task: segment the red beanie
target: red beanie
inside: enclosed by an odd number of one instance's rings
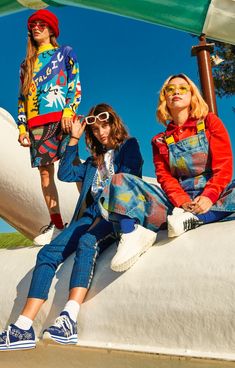
[[[46,22],[52,31],[56,38],[59,36],[59,28],[58,19],[55,14],[54,14],[48,10],[42,9],[41,9],[32,14],[28,19],[28,30],[30,31],[29,27],[29,23],[40,20]]]

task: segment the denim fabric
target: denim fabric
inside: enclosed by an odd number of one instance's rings
[[[99,205],[102,216],[107,220],[112,222],[118,231],[118,225],[120,221],[120,214],[136,220],[141,225],[153,231],[157,232],[158,230],[166,227],[167,215],[172,214],[173,206],[161,188],[155,185],[147,183],[141,179],[133,175],[120,173],[113,176],[109,185],[106,186],[99,200]]]
[[[73,164],[74,160],[78,157],[78,146],[67,146],[64,154],[60,162],[58,173],[58,178],[63,181],[70,182],[82,182],[82,187],[81,191],[71,222],[76,221],[79,216],[83,201],[85,200],[90,189],[97,169],[94,165],[93,158],[90,156],[84,163],[77,166]],[[115,151],[114,154],[114,169],[115,173],[122,172],[127,173],[141,177],[142,173],[143,160],[137,140],[133,137],[126,139]]]
[[[197,135],[191,136],[176,143],[168,145],[170,166],[172,175],[178,178],[180,184],[192,199],[201,194],[205,187],[207,182],[213,175],[211,168],[211,155],[209,149],[209,144],[204,130],[200,130]],[[217,202],[212,206],[210,210],[215,211],[227,211],[232,213],[235,212],[235,181],[233,180],[221,194]]]
[[[38,254],[36,265],[34,270],[28,297],[32,298],[47,299],[50,286],[58,266],[63,262],[75,251],[74,264],[70,280],[70,288],[79,287],[89,288],[91,281],[97,256],[101,252],[110,244],[114,242],[115,236],[113,229],[113,225],[103,219],[95,226],[90,230],[88,230],[97,216],[97,205],[92,205],[85,211],[83,216],[78,221],[71,223],[69,227],[65,228],[62,233],[57,236],[51,243],[43,247]]]
[[[99,200],[99,206],[103,217],[108,220],[113,222],[116,227],[116,222],[120,221],[120,215],[124,215],[134,219],[145,227],[156,232],[165,226],[167,217],[173,210],[173,206],[166,195],[161,188],[145,182],[139,178],[132,175],[120,173],[113,176],[109,185],[106,186]],[[208,141],[204,130],[198,130],[197,134],[184,139],[176,143],[173,141],[168,145],[169,153],[169,163],[172,176],[176,177],[183,188],[190,196],[192,199],[201,194],[208,180],[212,177],[209,147]],[[211,208],[211,210],[222,211],[235,212],[235,181],[233,181],[221,195],[219,199]],[[223,220],[229,220],[231,216],[224,216]]]

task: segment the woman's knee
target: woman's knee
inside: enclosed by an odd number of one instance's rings
[[[43,166],[39,167],[39,171],[41,179],[42,184],[46,184],[47,182],[53,178],[54,178],[54,165],[46,165],[48,166]]]

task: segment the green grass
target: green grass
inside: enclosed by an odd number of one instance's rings
[[[24,236],[20,233],[16,232],[12,233],[0,233],[0,248],[7,248],[24,247],[32,245],[32,240],[30,240]]]

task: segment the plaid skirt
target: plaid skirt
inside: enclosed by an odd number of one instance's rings
[[[34,167],[45,166],[51,164],[60,159],[65,150],[67,144],[69,140],[69,135],[63,133],[60,122],[54,122],[46,125],[40,126],[29,130],[29,136],[31,143],[30,151],[31,161],[31,166]]]

